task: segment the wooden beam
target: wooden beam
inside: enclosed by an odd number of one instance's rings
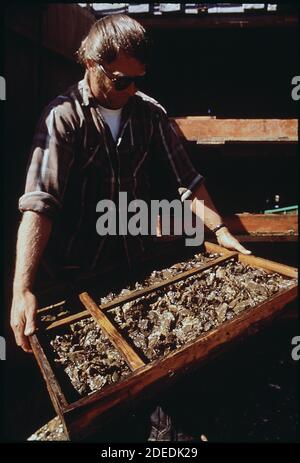
[[[296,14],[273,13],[261,14],[234,13],[232,14],[222,14],[186,15],[182,17],[175,16],[171,17],[166,15],[147,17],[135,16],[144,27],[152,29],[177,29],[198,29],[231,28],[264,28],[268,27],[272,28],[297,27],[298,23],[298,18]]]
[[[243,214],[237,214],[224,217],[224,222],[231,232],[235,234],[269,234],[298,235],[298,215],[286,214],[251,214],[245,213]]]
[[[292,142],[296,143],[298,140],[298,123],[297,119],[219,119],[215,117],[201,116],[188,116],[186,117],[169,119],[179,136],[189,141],[194,141],[200,144],[222,144],[230,142],[270,142],[283,143]]]
[[[298,215],[286,214],[257,214],[243,213],[223,217],[223,221],[233,235],[238,235],[239,240],[248,241],[296,241],[298,236]],[[171,217],[170,221],[171,235],[161,235],[163,217],[158,221],[157,232],[157,236],[155,237],[155,241],[170,241],[183,238],[181,235],[173,235],[174,231],[174,219]],[[205,235],[210,239],[214,239],[214,236],[210,230],[205,227]],[[194,215],[192,224],[195,228],[196,222]]]
[[[64,410],[68,407],[68,403],[64,395],[53,371],[51,367],[43,349],[40,341],[38,338],[37,334],[32,334],[34,335],[29,336],[29,339],[32,350],[36,358],[44,379],[46,383],[49,394],[55,409],[61,420],[63,424],[64,430],[67,437],[69,439],[69,434],[64,418]]]
[[[250,255],[239,254],[238,259],[241,262],[247,264],[252,267],[261,268],[267,271],[275,272],[292,278],[298,278],[298,272],[297,268],[296,268],[282,264],[276,262],[261,258]]]
[[[116,328],[107,317],[96,303],[87,292],[85,292],[78,295],[81,301],[92,316],[95,321],[100,327],[118,351],[124,358],[132,371],[134,371],[140,368],[145,365],[145,364],[135,351],[127,342],[122,336]]]
[[[298,242],[298,235],[271,234],[234,234],[240,243],[271,243],[269,242],[278,243],[294,243]],[[212,235],[208,235],[209,240],[217,240],[215,239],[217,238]]]
[[[45,331],[51,330],[57,328],[66,324],[73,323],[81,319],[89,316],[90,315],[89,311],[85,310],[69,316],[53,322],[46,326]]]

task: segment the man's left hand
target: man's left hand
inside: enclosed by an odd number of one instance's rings
[[[244,248],[234,236],[233,237],[227,228],[228,227],[222,227],[221,229],[216,232],[217,241],[220,246],[227,248],[231,250],[235,250],[243,254],[251,254],[251,251]]]

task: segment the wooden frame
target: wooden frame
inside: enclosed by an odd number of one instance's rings
[[[257,331],[276,316],[280,315],[286,304],[297,298],[297,282],[286,290],[281,291],[254,309],[247,309],[231,320],[226,322],[182,347],[155,361],[145,363],[136,351],[133,343],[129,344],[106,316],[106,311],[126,301],[135,299],[158,288],[162,288],[196,273],[200,273],[209,268],[233,258],[238,261],[246,263],[253,267],[262,268],[269,272],[276,272],[291,278],[297,278],[297,272],[295,268],[252,256],[238,254],[214,244],[205,242],[204,247],[205,251],[218,253],[222,256],[209,262],[202,267],[186,271],[169,279],[143,289],[134,291],[99,307],[89,294],[85,292],[78,295],[86,310],[50,324],[45,331],[52,332],[77,320],[92,316],[124,358],[132,372],[129,376],[118,383],[106,387],[74,402],[68,402],[64,392],[64,386],[60,384],[56,375],[46,354],[42,333],[38,332],[30,337],[31,345],[47,385],[48,390],[55,409],[62,421],[67,435],[69,439],[80,439],[89,435],[103,426],[117,414],[127,411],[134,406],[136,402],[149,397],[201,363],[208,360],[226,349],[234,342]],[[42,309],[45,314],[47,309]]]

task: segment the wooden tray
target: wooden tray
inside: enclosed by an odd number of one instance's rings
[[[65,432],[69,439],[79,440],[104,427],[108,420],[127,412],[139,401],[152,396],[188,371],[222,352],[236,341],[256,332],[273,319],[276,315],[280,315],[286,304],[297,298],[297,282],[287,289],[280,292],[254,308],[246,309],[233,319],[224,323],[178,349],[171,352],[162,358],[148,363],[140,357],[133,343],[124,338],[116,326],[112,324],[106,315],[106,311],[114,307],[164,287],[233,258],[250,266],[278,273],[289,278],[297,278],[297,272],[295,268],[252,256],[242,255],[205,241],[203,250],[221,255],[201,267],[183,272],[169,279],[118,298],[100,307],[86,291],[79,295],[83,310],[77,313],[51,323],[44,329],[39,330],[30,337],[31,346],[47,385],[48,390],[55,409],[63,423]],[[49,345],[49,333],[53,336],[71,323],[92,316],[125,360],[132,372],[120,382],[105,387],[82,398],[77,397],[67,380],[54,366],[54,354]],[[40,309],[41,313],[47,313],[51,308]]]

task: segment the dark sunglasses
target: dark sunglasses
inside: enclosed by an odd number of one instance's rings
[[[130,77],[132,76],[128,76],[112,77],[114,76],[108,74],[107,72],[101,64],[99,64],[99,66],[104,73],[113,83],[117,91],[121,91],[127,88],[133,83],[135,83],[138,88],[143,81],[144,81],[144,75],[140,76],[136,76]]]

